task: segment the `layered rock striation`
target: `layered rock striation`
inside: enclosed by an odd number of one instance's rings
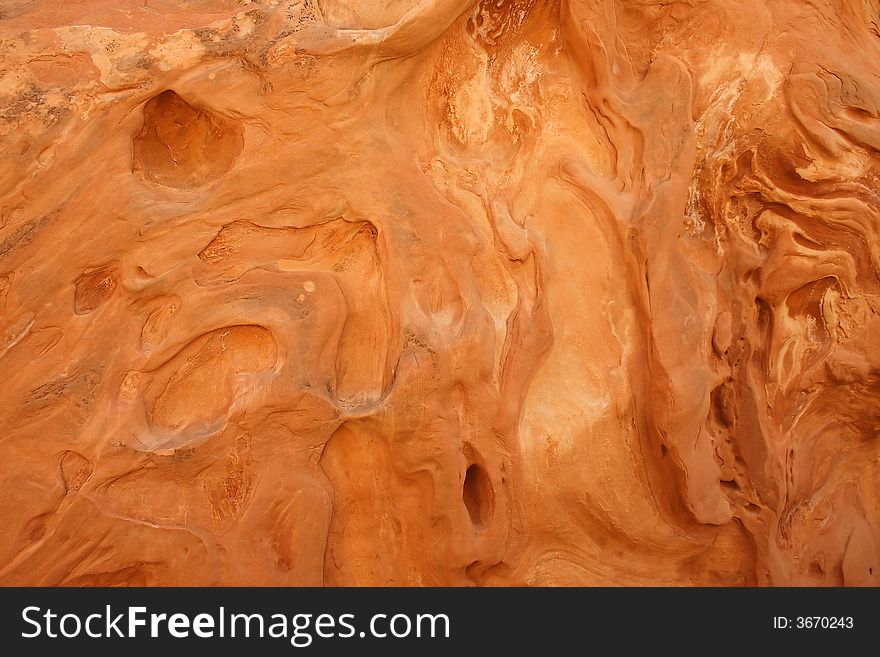
[[[122,0],[0,1],[0,488],[0,584],[42,585],[880,585],[880,286],[880,9],[868,0]]]

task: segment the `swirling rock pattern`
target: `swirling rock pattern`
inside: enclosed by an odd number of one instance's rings
[[[385,584],[402,585],[880,585],[880,96],[880,9],[869,0],[131,0],[66,2],[0,2],[0,208],[1,518],[0,583],[46,585]]]

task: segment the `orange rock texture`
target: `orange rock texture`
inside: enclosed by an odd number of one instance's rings
[[[0,489],[0,583],[38,585],[879,585],[880,568],[880,14],[869,0],[4,0],[0,2]]]

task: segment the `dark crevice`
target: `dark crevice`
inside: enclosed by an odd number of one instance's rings
[[[463,486],[463,500],[473,525],[477,529],[483,529],[489,524],[494,503],[494,493],[490,479],[484,469],[477,464],[471,464],[466,471]]]

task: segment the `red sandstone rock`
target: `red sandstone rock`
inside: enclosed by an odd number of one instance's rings
[[[1,583],[45,585],[657,584],[880,585],[880,79],[880,18],[875,4],[848,0],[564,0],[226,0],[20,1],[0,1],[0,374]]]

